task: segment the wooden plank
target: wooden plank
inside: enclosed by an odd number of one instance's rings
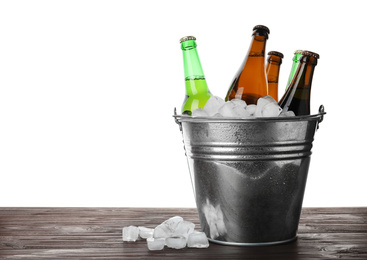
[[[132,225],[154,227],[169,217],[179,215],[197,224],[199,230],[199,223],[196,209],[166,208],[162,209],[148,208],[0,208],[0,259],[137,259],[246,259],[327,259],[331,258],[362,259],[367,259],[367,208],[303,208],[301,217],[297,241],[284,245],[261,247],[243,247],[225,246],[211,243],[209,249],[194,249],[186,248],[181,250],[167,249],[160,251],[148,251],[145,240],[140,240],[134,243],[130,242],[122,242],[122,227]]]

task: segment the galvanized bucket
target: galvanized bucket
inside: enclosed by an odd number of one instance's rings
[[[296,239],[299,220],[310,161],[312,144],[315,132],[325,113],[321,105],[317,115],[289,117],[249,119],[213,118],[198,118],[182,115],[174,115],[176,121],[179,125],[181,130],[202,230],[205,232],[210,241],[228,245],[253,246],[279,244],[289,242]]]

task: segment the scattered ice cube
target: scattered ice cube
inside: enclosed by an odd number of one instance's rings
[[[249,104],[251,105],[247,105],[246,108],[246,109],[250,115],[254,115],[255,111],[256,111],[257,105],[253,104]]]
[[[244,108],[248,107],[247,106],[247,104],[244,100],[238,99],[232,99],[230,102],[236,103],[235,104],[240,106]]]
[[[202,108],[198,108],[192,111],[192,116],[195,117],[207,117],[209,116],[207,112],[203,109]]]
[[[186,238],[182,236],[173,236],[175,237],[170,237],[166,238],[166,243],[167,247],[177,249],[181,249],[186,247]]]
[[[225,102],[223,99],[217,96],[211,96],[207,102],[204,107],[205,113],[206,111],[208,115],[211,116],[215,115],[218,111],[219,109]]]
[[[265,117],[278,117],[282,110],[282,108],[276,103],[269,103],[265,105],[262,110],[262,116]]]
[[[175,217],[170,218],[165,221],[159,225],[154,229],[153,236],[155,238],[166,238],[171,236],[174,232],[179,223],[183,221],[183,218],[179,216],[175,216]]]
[[[165,238],[147,238],[147,245],[149,250],[162,250],[164,248],[165,244],[166,243]]]
[[[188,238],[187,245],[188,247],[201,248],[205,248],[209,247],[209,242],[207,238],[207,237],[204,232],[194,232],[190,234]]]
[[[139,231],[139,235],[140,237],[145,239],[148,238],[153,237],[153,235],[154,229],[144,227],[140,226],[138,227]]]
[[[195,227],[195,224],[191,222],[187,221],[183,221],[179,223],[178,224],[173,233],[172,236],[180,236],[185,237],[186,240],[190,234],[194,231]]]
[[[127,227],[123,227],[122,234],[123,241],[135,241],[137,240],[139,235],[139,231],[138,227],[134,226],[129,226]]]
[[[165,225],[163,224],[161,224],[157,226],[154,230],[153,234],[153,238],[165,238],[169,237],[172,233],[172,231]]]
[[[176,216],[172,217],[164,221],[162,224],[167,226],[171,232],[173,232],[179,224],[179,223],[183,221],[183,218],[179,216]]]

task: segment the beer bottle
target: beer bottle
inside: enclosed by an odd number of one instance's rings
[[[182,114],[186,114],[191,115],[192,111],[198,108],[203,108],[208,100],[212,95],[208,89],[206,81],[200,61],[196,47],[196,38],[192,36],[187,36],[180,39],[181,47],[183,54],[184,70],[186,90],[186,95],[182,107]]]
[[[316,53],[308,51],[302,51],[302,55],[300,59],[300,63],[295,73],[294,77],[285,93],[279,103],[279,105],[283,110],[284,113],[290,110],[294,112],[296,116],[306,115],[310,115],[310,96],[312,80],[315,67],[317,64],[317,59],[319,59],[319,55]]]
[[[258,98],[267,95],[267,89],[268,87],[265,69],[265,52],[266,42],[271,31],[265,26],[261,25],[258,25],[253,28],[252,40],[247,54],[243,62],[235,76],[229,89],[225,99],[226,101],[234,99],[242,99],[248,104],[256,104]]]
[[[272,51],[268,53],[268,56],[266,70],[268,85],[268,95],[272,96],[278,103],[278,83],[280,68],[281,63],[282,65],[282,58],[284,57],[282,53],[276,51]]]
[[[286,87],[286,89],[288,88],[290,83],[293,78],[299,63],[299,60],[301,56],[302,50],[297,50],[294,52],[293,63],[291,69],[291,70]]]

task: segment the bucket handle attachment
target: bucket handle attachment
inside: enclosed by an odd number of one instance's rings
[[[325,113],[326,115],[325,109],[323,105],[320,105],[319,109],[320,119],[318,121],[317,125],[317,129],[319,129],[319,124],[323,121],[324,115]]]
[[[175,121],[179,126],[180,131],[182,132],[182,123],[180,122],[179,121],[176,116],[177,116],[176,107],[174,109],[174,113]]]

